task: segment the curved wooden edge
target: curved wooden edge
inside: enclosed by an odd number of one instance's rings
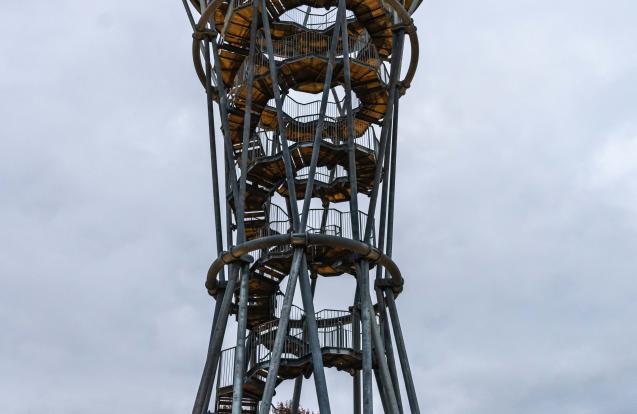
[[[383,2],[394,9],[400,19],[405,31],[409,35],[411,55],[409,67],[403,80],[399,82],[403,90],[409,89],[418,65],[419,53],[419,43],[414,22],[410,15],[400,3],[396,0],[383,0]],[[196,72],[202,84],[205,88],[205,72],[201,60],[200,48],[203,38],[202,33],[206,35],[209,33],[216,37],[217,32],[213,22],[211,25],[211,30],[206,33],[206,25],[210,18],[214,13],[222,0],[213,0],[204,11],[196,27],[197,32],[193,34],[193,44],[192,48],[193,60]]]
[[[362,258],[388,269],[391,277],[391,288],[397,296],[402,290],[404,280],[398,267],[393,260],[371,245],[358,241],[341,237],[321,234],[288,234],[269,236],[249,241],[233,247],[229,251],[223,252],[211,265],[208,271],[205,285],[210,295],[214,295],[218,287],[217,275],[224,266],[237,262],[245,255],[252,251],[283,245],[290,245],[297,248],[303,248],[315,245],[328,246],[341,248],[357,254]]]
[[[409,67],[404,79],[398,83],[402,85],[403,90],[409,88],[414,77],[418,65],[419,53],[419,45],[418,38],[416,34],[416,27],[413,20],[410,15],[405,9],[403,5],[396,0],[383,0],[383,3],[390,6],[395,10],[399,17],[406,33],[409,35],[411,55]]]

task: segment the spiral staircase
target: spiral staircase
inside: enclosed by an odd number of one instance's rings
[[[292,233],[291,199],[303,199],[308,189],[308,181],[312,177],[311,197],[320,201],[322,207],[308,209],[306,233],[355,239],[350,212],[337,206],[359,197],[371,196],[378,184],[377,171],[382,161],[379,134],[391,98],[389,66],[394,48],[396,24],[395,12],[382,0],[346,0],[345,26],[347,31],[347,45],[341,33],[334,44],[338,0],[264,0],[266,11],[270,23],[271,43],[267,41],[260,21],[257,26],[254,60],[250,61],[251,28],[255,14],[252,0],[218,0],[209,21],[219,35],[216,41],[221,79],[226,88],[224,136],[229,138],[231,146],[230,168],[239,169],[245,178],[243,222],[245,241]],[[253,251],[248,280],[246,359],[240,407],[242,413],[256,413],[265,387],[281,311],[281,283],[290,273],[294,251],[293,245],[276,245]],[[363,355],[356,343],[361,341],[360,332],[352,327],[354,307],[347,310],[323,310],[315,313],[323,365],[354,375],[363,368]],[[307,316],[301,308],[293,307],[286,329],[282,355],[276,376],[276,385],[282,381],[311,375],[313,366],[307,328]],[[358,256],[345,248],[327,245],[307,246],[305,254],[307,270],[314,278],[356,274]],[[220,351],[214,407],[215,413],[232,413],[235,346]],[[376,223],[362,211],[355,212],[361,230],[370,222],[371,232],[370,246],[376,248]],[[303,100],[299,97],[323,92],[327,81],[332,93],[322,114],[320,100]],[[287,144],[294,181],[295,194],[290,194],[283,146]],[[352,109],[348,114],[345,98],[336,90],[347,82],[351,83]],[[236,283],[230,314],[238,314],[241,287]],[[282,113],[278,113],[273,87],[283,94]],[[225,201],[233,213],[237,205],[234,192],[229,192]],[[277,77],[271,75],[268,46],[272,49]],[[209,286],[209,293],[220,302],[222,290]],[[244,140],[244,122],[249,109],[248,141]],[[191,0],[193,8],[201,13],[205,10],[199,0]],[[357,194],[353,194],[350,178],[355,173]],[[311,168],[314,151],[318,151],[315,172]],[[203,65],[198,64],[198,76],[204,81]],[[413,0],[408,0],[402,6],[408,11]],[[241,161],[247,157],[247,164],[243,172]],[[236,213],[231,228],[237,230]],[[350,66],[346,72],[345,49]],[[353,165],[348,151],[353,151]]]

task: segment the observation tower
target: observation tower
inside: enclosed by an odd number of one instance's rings
[[[375,394],[385,413],[420,413],[396,304],[405,282],[392,256],[393,226],[399,99],[409,88],[418,60],[418,40],[411,16],[421,0],[182,0],[193,31],[192,51],[196,73],[206,91],[217,255],[208,272],[205,287],[216,302],[208,351],[192,413],[269,413],[274,395],[282,382],[290,381],[291,396],[279,391],[276,400],[291,401],[293,413],[298,412],[304,378],[312,378],[320,413],[345,412],[372,414]],[[318,285],[329,282],[327,278],[349,278],[352,289],[338,292],[349,299],[343,309],[324,309]],[[326,373],[329,369],[351,381],[351,405],[346,407],[331,405]],[[297,289],[301,300],[295,305],[294,296]]]

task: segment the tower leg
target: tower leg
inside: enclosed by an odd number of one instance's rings
[[[403,409],[402,400],[400,392],[400,385],[397,372],[393,346],[391,336],[391,332],[389,326],[388,317],[382,293],[380,289],[376,289],[376,296],[379,309],[379,313],[381,336],[384,341],[385,350],[389,372],[395,395],[398,408],[400,414],[403,414]]]
[[[392,320],[392,325],[396,342],[398,353],[407,393],[408,399],[412,413],[420,414],[419,406],[416,392],[410,367],[399,318],[397,313],[395,301],[393,296],[393,292],[387,291],[386,299]]]
[[[372,354],[371,331],[371,322],[369,308],[370,307],[368,289],[369,291],[369,274],[362,269],[367,265],[360,261],[357,266],[357,275],[359,288],[361,307],[362,343],[362,373],[363,391],[362,395],[363,401],[363,414],[373,414],[372,384]]]
[[[247,68],[248,72],[246,105],[244,119],[241,154],[241,175],[238,194],[235,193],[236,211],[236,219],[238,226],[238,242],[245,242],[245,230],[244,215],[246,196],[246,183],[252,107],[252,92],[254,77],[254,68],[258,11],[258,0],[253,0],[252,11],[252,19],[250,33],[250,43]],[[242,406],[246,354],[246,343],[247,309],[249,278],[249,263],[243,263],[241,269],[241,278],[237,334],[237,340],[235,350],[233,381],[232,414],[241,414]]]
[[[373,371],[375,380],[376,380],[376,384],[379,391],[379,394],[383,408],[383,412],[385,413],[389,413],[391,412],[389,407],[388,406],[387,397],[377,368],[376,367]]]
[[[298,414],[298,413],[303,382],[303,375],[299,375],[295,380],[295,384],[293,394],[292,405],[291,410],[291,414]],[[314,296],[316,287],[317,279],[317,275],[314,273],[311,278],[311,287],[312,299]],[[307,324],[304,325],[303,340],[305,341],[307,337]]]
[[[213,331],[209,345],[208,352],[204,369],[193,408],[192,414],[205,414],[209,404],[210,392],[208,391],[212,386],[214,382],[216,367],[219,359],[223,336],[227,325],[227,321],[236,282],[238,270],[238,265],[231,265],[230,273],[219,311],[219,318],[214,326]]]
[[[277,68],[275,59],[269,20],[266,12],[261,13],[265,41],[269,64],[269,68],[272,81],[272,87],[277,111],[277,120],[278,130],[284,163],[285,173],[289,196],[289,210],[292,220],[292,227],[295,231],[299,231],[299,220],[296,191],[294,178],[295,174],[292,169],[292,162],[284,124],[283,109],[283,103],[279,89]],[[267,10],[266,0],[261,0],[262,10]]]
[[[276,386],[278,373],[283,346],[287,335],[287,331],[294,294],[299,273],[299,267],[302,261],[304,253],[302,248],[297,248],[294,251],[291,267],[291,271],[289,276],[281,312],[275,337],[274,345],[271,354],[267,377],[259,409],[259,414],[268,414],[274,393],[275,386]]]
[[[361,307],[360,302],[360,291],[357,282],[357,286],[354,301],[354,305],[352,309],[352,316],[353,348],[356,351],[361,352],[361,340],[360,311]],[[353,414],[361,414],[361,377],[360,370],[356,370],[352,379],[353,385]]]
[[[238,317],[237,338],[235,350],[235,355],[233,379],[233,391],[232,414],[241,414],[245,368],[246,352],[246,336],[247,314],[248,289],[249,277],[249,264],[243,264],[241,273],[240,294]]]
[[[210,334],[209,347],[211,346],[213,336],[215,327],[218,320],[221,306],[223,300],[221,299],[215,301],[215,308],[211,332]],[[211,398],[212,386],[210,386],[206,389],[205,402],[205,406],[208,407],[209,402]],[[225,287],[219,289],[219,295],[223,298],[225,291]],[[218,365],[220,369],[220,364],[218,364]]]
[[[341,25],[341,30],[343,54],[344,87],[345,91],[345,108],[347,123],[347,132],[348,175],[350,188],[350,211],[352,230],[352,237],[356,240],[360,240],[360,235],[358,207],[357,167],[356,165],[354,144],[355,136],[353,124],[352,97],[351,75],[349,49],[349,41],[346,14],[345,15],[346,5],[345,0],[339,0],[339,10],[342,10],[340,22],[336,23]]]
[[[291,412],[291,414],[298,414],[299,407],[300,401],[300,397],[302,388],[303,380],[303,375],[299,375],[295,380],[292,403]]]
[[[369,293],[369,289],[362,291],[362,295],[367,298],[363,303],[363,314],[367,313],[369,315],[371,335],[380,377],[384,391],[387,397],[387,404],[391,411],[390,412],[395,414],[399,413],[393,386],[391,380],[385,354],[384,346],[371,302],[371,298]],[[360,266],[365,279],[369,279],[369,263],[363,259]]]
[[[385,165],[382,174],[382,190],[378,247],[382,251],[385,246],[385,230],[387,226],[388,251],[391,252],[391,227],[393,224],[393,211],[390,207],[388,212],[388,194],[391,190],[390,204],[393,200],[393,181],[395,170],[395,156],[397,113],[397,106],[394,106],[394,117],[392,120],[392,139],[386,142]],[[382,290],[375,286],[376,297],[379,309],[379,317],[381,324],[381,335],[384,340],[388,364],[399,410],[401,414],[403,413],[403,406],[394,353],[389,326],[387,311]],[[376,281],[378,282],[383,276],[383,270],[379,265],[376,270]],[[399,102],[397,96],[395,105]],[[389,216],[389,223],[386,222]],[[389,177],[390,170],[392,175]]]
[[[308,336],[312,358],[313,372],[319,407],[319,412],[329,414],[331,412],[322,356],[321,348],[318,336],[318,328],[316,320],[312,294],[307,271],[307,265],[305,256],[303,256],[303,272],[299,275],[300,279],[299,281],[305,314],[306,319]]]

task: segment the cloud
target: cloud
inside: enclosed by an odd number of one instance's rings
[[[633,413],[637,356],[634,350],[637,240],[635,220],[637,57],[634,52],[636,3],[629,1],[481,1],[427,1],[416,14],[422,57],[413,86],[401,101],[395,257],[407,281],[398,303],[423,411],[438,413]],[[205,99],[191,65],[189,28],[180,2],[91,4],[67,0],[58,2],[9,2],[0,6],[0,138],[0,228],[0,327],[0,399],[5,413],[173,412],[190,410],[203,363],[213,304],[203,288],[204,274],[215,253],[212,219]],[[332,372],[328,378],[334,407],[349,410],[348,378]],[[347,302],[349,294],[332,294],[339,281],[320,281],[316,299],[332,307]],[[312,382],[307,380],[305,397],[312,409]]]

